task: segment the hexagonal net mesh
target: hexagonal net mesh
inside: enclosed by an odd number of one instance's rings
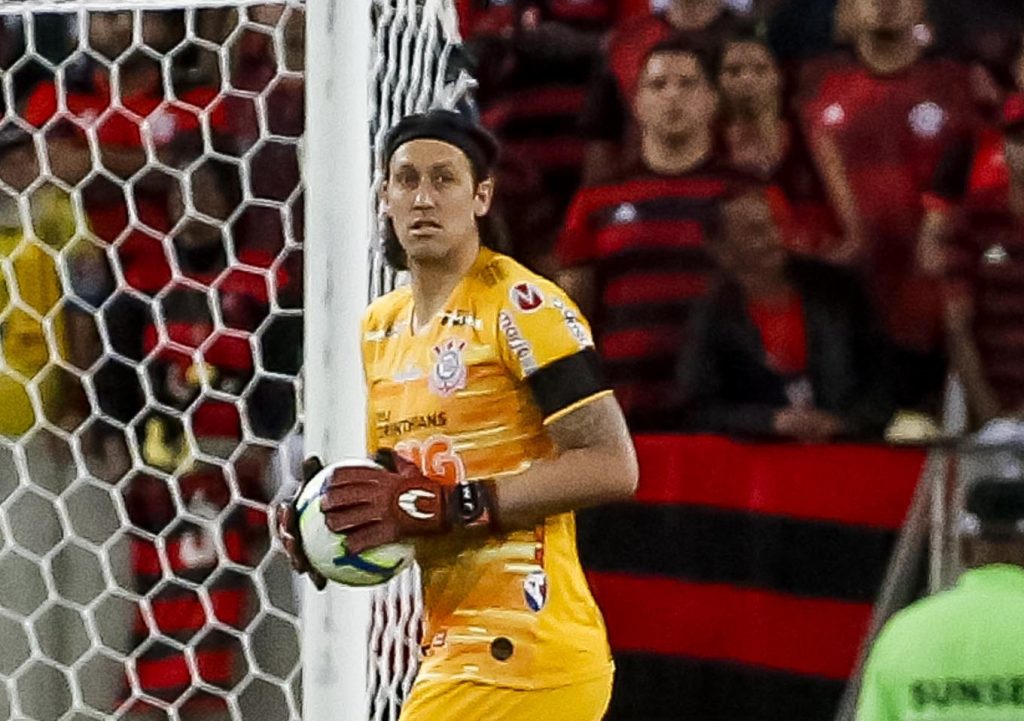
[[[0,645],[0,719],[289,719],[299,717],[299,649],[292,575],[280,552],[271,552],[267,507],[297,459],[297,393],[302,327],[302,212],[298,149],[303,129],[303,8],[299,2],[258,4],[162,3],[4,3],[0,9],[0,66],[3,118],[0,130]]]
[[[0,454],[0,717],[16,719],[290,719],[300,717],[300,655],[292,574],[268,533],[267,503],[294,490],[294,470],[301,455],[297,385],[302,344],[302,188],[299,151],[303,128],[303,6],[301,0],[5,0],[0,15]],[[374,143],[404,114],[437,104],[456,106],[472,85],[459,55],[454,0],[370,0],[374,25],[371,107]],[[374,594],[368,693],[372,719],[394,718],[415,674],[420,603],[416,573],[409,573]],[[374,251],[368,295],[382,294],[396,281]]]

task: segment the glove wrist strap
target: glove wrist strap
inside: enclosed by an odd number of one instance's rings
[[[458,483],[450,490],[447,503],[449,520],[453,528],[487,528],[496,531],[499,527],[497,518],[496,497],[493,480],[487,479],[475,481]]]

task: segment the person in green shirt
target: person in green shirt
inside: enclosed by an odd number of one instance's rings
[[[858,704],[857,721],[889,721],[917,719],[932,721],[1024,721],[1024,479],[982,478],[968,487],[959,531],[964,563],[967,570],[953,589],[914,603],[892,618],[883,629],[869,654]]]

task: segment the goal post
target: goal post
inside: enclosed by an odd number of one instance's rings
[[[307,453],[318,455],[325,460],[365,455],[365,393],[360,357],[359,322],[369,297],[371,219],[370,80],[372,37],[370,0],[320,0],[307,6],[307,113],[304,168],[307,198],[305,357],[305,437]],[[306,721],[366,721],[369,713],[367,674],[372,591],[331,585],[322,593],[305,581],[302,607],[303,709]]]

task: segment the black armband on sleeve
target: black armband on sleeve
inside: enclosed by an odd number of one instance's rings
[[[560,359],[538,370],[529,376],[527,381],[531,389],[534,400],[540,408],[544,419],[574,404],[609,388],[603,379],[598,355],[593,348],[587,348],[572,355]]]

